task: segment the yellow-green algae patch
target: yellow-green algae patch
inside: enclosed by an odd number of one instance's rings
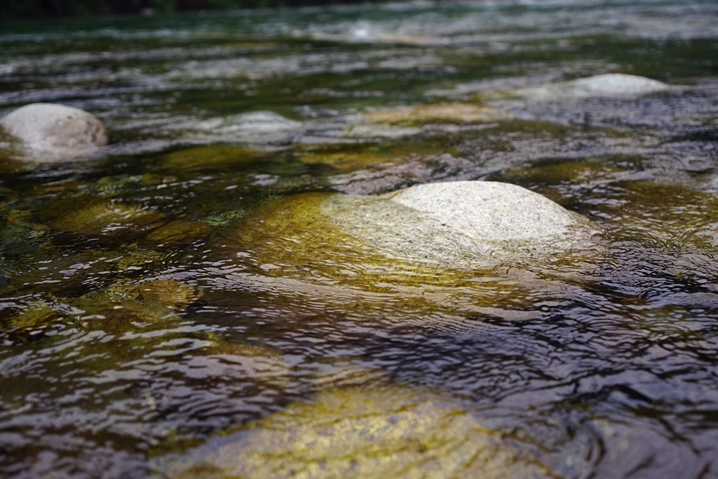
[[[340,172],[347,172],[362,169],[367,167],[396,161],[396,158],[388,154],[355,152],[337,152],[333,153],[309,152],[296,154],[297,158],[303,163],[312,165],[317,164],[327,165]]]
[[[242,147],[223,145],[217,146],[196,147],[179,150],[165,155],[161,158],[159,163],[163,169],[170,173],[179,172],[184,172],[208,168],[213,169],[227,167],[238,164],[247,164],[258,160],[268,155],[262,152]]]
[[[286,410],[246,427],[243,431],[221,438],[214,438],[206,445],[182,457],[163,460],[159,467],[164,477],[178,479],[261,478],[394,478],[456,478],[509,479],[557,477],[555,473],[539,461],[519,449],[518,443],[488,429],[455,402],[430,393],[406,388],[394,387],[369,390],[346,389],[321,392],[311,403],[293,403]]]
[[[435,123],[453,123],[457,124],[490,123],[510,120],[514,117],[511,114],[488,107],[467,103],[440,103],[410,107],[403,107],[379,110],[363,113],[363,120],[370,123],[413,126]]]
[[[174,317],[190,304],[198,299],[199,295],[195,287],[174,279],[158,279],[138,284],[130,282],[119,282],[101,290],[89,293],[76,300],[70,305],[82,311],[83,316],[114,320],[132,320],[150,323],[169,318]]]
[[[152,231],[145,239],[148,244],[158,247],[175,247],[188,245],[205,238],[210,233],[211,228],[207,223],[201,222],[195,222],[184,220],[174,220]]]
[[[70,212],[55,220],[52,225],[55,229],[69,231],[76,234],[91,235],[106,235],[111,236],[120,233],[138,234],[159,224],[165,217],[161,212],[131,204],[90,201],[89,205]]]
[[[33,330],[46,327],[51,321],[57,317],[56,311],[50,308],[46,302],[42,301],[36,301],[9,319],[8,326],[13,329],[26,330]]]

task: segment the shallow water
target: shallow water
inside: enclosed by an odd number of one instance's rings
[[[92,158],[66,163],[29,163],[0,148],[0,477],[223,477],[209,462],[238,476],[486,477],[705,478],[718,476],[718,41],[718,5],[711,1],[672,2],[643,0],[631,3],[576,1],[402,5],[5,24],[0,28],[0,115],[29,102],[57,102],[90,110],[106,124],[112,143]],[[455,270],[382,257],[329,229],[311,230],[311,199],[327,193],[378,194],[425,182],[477,179],[510,182],[534,190],[589,218],[602,235],[595,248],[543,260],[479,270]],[[533,99],[515,90],[611,72],[645,76],[669,84],[667,91],[633,96]],[[426,109],[373,123],[379,109],[435,104],[486,106],[504,113],[484,121],[453,121]]]

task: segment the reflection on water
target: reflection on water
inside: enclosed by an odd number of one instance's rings
[[[59,102],[92,111],[106,124],[112,143],[95,157],[71,163],[27,164],[0,142],[0,477],[261,477],[361,475],[365,477],[711,477],[717,474],[718,288],[718,148],[718,7],[711,1],[674,2],[645,0],[631,3],[578,1],[398,5],[130,19],[101,19],[3,25],[0,34],[0,115],[30,101]],[[301,202],[331,193],[379,194],[420,183],[477,179],[510,182],[540,193],[589,218],[601,233],[595,247],[535,262],[511,263],[480,270],[421,265],[391,257],[316,220]],[[541,85],[607,73],[642,75],[669,85],[645,94],[579,96]]]

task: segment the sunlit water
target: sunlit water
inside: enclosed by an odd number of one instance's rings
[[[90,110],[106,124],[112,143],[91,159],[31,166],[0,150],[0,476],[17,478],[224,477],[207,462],[248,477],[343,477],[420,477],[703,478],[718,477],[718,5],[713,1],[489,2],[443,6],[432,4],[0,24],[0,115],[29,102],[57,102]],[[487,271],[456,271],[378,260],[371,252],[351,249],[333,254],[332,233],[304,236],[302,215],[281,221],[282,204],[301,205],[306,193],[380,194],[423,182],[478,179],[512,182],[538,192],[591,219],[602,235],[596,248],[527,265],[505,264]],[[645,76],[670,84],[669,90],[638,97],[591,97],[533,101],[506,91],[611,72]],[[361,115],[383,108],[454,102],[487,105],[512,115],[514,119],[481,123],[370,124]]]

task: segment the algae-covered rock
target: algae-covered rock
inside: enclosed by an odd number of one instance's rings
[[[330,258],[350,269],[353,263],[382,265],[394,261],[437,267],[462,270],[491,267],[502,262],[545,257],[550,254],[586,244],[591,232],[586,220],[542,196],[509,183],[478,182],[452,182],[421,185],[380,196],[331,195],[309,194],[286,199],[264,209],[256,219],[235,233],[251,244],[260,257],[267,255],[273,264],[303,264],[304,258]]]
[[[365,122],[398,125],[405,125],[409,126],[436,123],[489,123],[509,120],[513,118],[511,114],[491,108],[465,103],[442,103],[413,107],[404,107],[372,111],[364,114],[363,118]]]
[[[566,98],[612,97],[633,97],[667,90],[670,88],[667,84],[647,78],[628,74],[603,74],[570,81],[517,90],[517,94],[532,100],[546,100]]]
[[[249,426],[243,431],[221,438],[212,439],[205,445],[180,458],[163,460],[158,467],[164,477],[176,479],[213,479],[234,477],[313,478],[432,478],[473,477],[485,479],[554,477],[550,469],[519,449],[518,444],[503,440],[500,435],[484,427],[471,415],[454,402],[428,393],[398,388],[383,388],[366,391],[350,389],[322,393],[313,402],[292,404],[288,409]]]
[[[532,270],[576,277],[586,274],[587,262],[600,247],[590,238],[595,231],[587,220],[532,192],[513,185],[484,182],[457,182],[418,186],[379,196],[310,193],[281,198],[256,209],[208,243],[207,249],[223,266],[209,282],[213,289],[248,290],[268,293],[283,308],[300,311],[335,311],[368,320],[380,317],[382,321],[420,326],[461,334],[485,331],[486,325],[466,318],[497,317],[510,321],[541,317],[535,300],[543,295],[552,299],[568,293],[562,284]]]
[[[358,170],[364,168],[396,161],[396,158],[392,155],[368,152],[345,152],[310,152],[300,153],[295,156],[303,163],[313,165],[319,164],[328,166],[338,172],[348,172]]]
[[[86,206],[68,213],[53,221],[54,229],[69,231],[76,234],[89,235],[112,236],[122,234],[137,235],[148,229],[156,226],[163,220],[164,215],[158,211],[129,204],[92,201]]]
[[[197,300],[199,296],[194,286],[174,279],[159,279],[138,284],[131,282],[120,282],[112,285],[102,290],[89,293],[79,298],[72,303],[73,308],[81,310],[85,316],[96,317],[114,320],[137,320],[145,322],[154,322],[175,316],[190,304]]]
[[[8,321],[10,328],[22,330],[32,330],[46,327],[50,321],[56,318],[58,314],[43,301],[35,301],[12,317]]]
[[[173,173],[206,169],[226,168],[235,165],[247,164],[255,161],[267,155],[257,151],[242,147],[222,145],[212,146],[195,147],[176,151],[163,156],[160,160],[160,167],[170,173]]]
[[[7,133],[20,140],[32,158],[39,161],[54,161],[70,159],[89,155],[101,147],[107,144],[108,138],[105,129],[99,120],[89,113],[79,109],[55,104],[36,103],[27,105],[12,112],[0,120],[0,125]]]
[[[172,247],[185,246],[191,244],[204,238],[210,233],[211,228],[207,223],[182,220],[176,220],[154,230],[145,238],[145,242],[158,247]]]

